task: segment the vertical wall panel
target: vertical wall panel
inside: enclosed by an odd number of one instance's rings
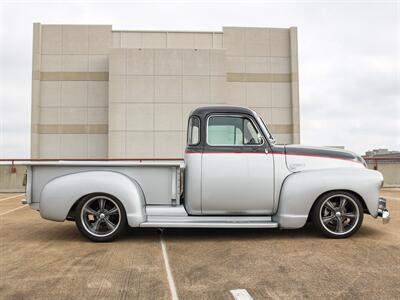
[[[110,66],[127,66],[127,74],[114,74],[123,67],[113,68],[113,75],[110,76],[109,103],[110,107],[109,112],[110,135],[109,152],[109,157],[154,157],[183,157],[187,117],[190,111],[202,104],[224,103],[225,72],[223,50],[163,49],[148,50],[128,49],[124,51],[113,49],[110,56]],[[121,140],[124,136],[126,148],[122,149],[120,145],[110,143],[113,139]],[[223,62],[216,61],[219,57]]]
[[[31,156],[45,158],[87,158],[91,157],[106,158],[108,154],[108,136],[107,132],[108,122],[108,82],[89,79],[91,72],[93,79],[108,73],[108,60],[109,52],[112,46],[112,28],[108,25],[48,25],[34,24],[34,44],[33,51],[34,75],[32,94],[32,111],[34,112],[32,122],[32,145]]]
[[[292,66],[297,66],[297,38],[295,29],[269,28],[255,28],[223,27],[223,44],[226,51],[227,72],[234,75],[232,80],[228,80],[225,100],[227,104],[249,106],[259,113],[272,128],[276,125],[291,125],[292,130],[284,134],[280,133],[276,137],[278,143],[299,142],[298,127],[298,84],[293,83],[293,77],[297,77],[297,69]]]
[[[191,110],[203,105],[226,104],[248,106],[258,111],[273,128],[279,128],[278,142],[299,142],[299,110],[297,36],[296,28],[287,29],[226,27],[220,32],[112,31],[111,25],[48,25],[34,24],[33,44],[32,115],[32,157],[172,157],[183,157],[187,119]],[[78,147],[73,143],[74,139],[79,142]]]

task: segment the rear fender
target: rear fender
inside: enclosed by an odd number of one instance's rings
[[[283,228],[301,228],[306,222],[311,209],[315,201],[324,193],[335,190],[347,190],[360,195],[366,206],[369,212],[373,217],[377,216],[378,210],[379,192],[383,178],[380,172],[367,169],[355,168],[337,168],[331,169],[307,170],[291,174],[286,179],[281,189],[279,205],[277,213],[273,218]]]
[[[43,218],[58,221],[64,221],[68,213],[75,202],[86,195],[94,193],[103,193],[111,195],[117,198],[123,205],[125,209],[129,226],[134,227],[145,221],[145,198],[142,189],[136,181],[120,173],[111,171],[85,171],[66,175],[53,179],[44,186],[41,192],[40,199],[40,213]]]

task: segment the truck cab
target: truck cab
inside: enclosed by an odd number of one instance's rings
[[[188,121],[188,130],[187,145],[185,153],[185,160],[187,168],[185,176],[185,199],[190,199],[185,205],[189,214],[196,215],[272,215],[274,211],[274,177],[275,173],[274,158],[272,150],[270,136],[267,130],[256,113],[250,109],[238,107],[220,106],[222,107],[205,107],[194,110],[191,114]],[[290,173],[283,164],[284,172]]]

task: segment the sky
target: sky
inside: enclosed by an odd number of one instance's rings
[[[53,1],[13,1],[5,2],[0,0],[0,157],[26,158],[30,156],[30,121],[32,42],[32,23],[37,22],[45,24],[111,24],[114,30],[170,30],[221,31],[223,26],[274,27],[298,26],[300,111],[301,144],[320,146],[341,146],[360,154],[370,149],[387,148],[400,151],[400,1],[394,1],[189,1],[64,1],[60,3]]]

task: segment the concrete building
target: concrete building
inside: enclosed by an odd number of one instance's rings
[[[298,81],[297,29],[224,27],[222,32],[115,31],[108,25],[44,25],[36,23],[33,27],[32,134],[31,158],[93,158],[182,157],[186,138],[186,123],[189,112],[199,106],[213,104],[241,105],[251,107],[261,114],[279,143],[299,143],[299,104]]]
[[[14,193],[16,192],[21,193],[25,192],[24,179],[26,172],[26,167],[22,165],[14,165],[10,162],[0,162],[0,193],[7,193],[11,192]]]
[[[400,187],[400,151],[390,151],[387,149],[375,149],[367,152],[363,157],[367,163],[369,168],[380,171],[384,177],[384,187]]]

